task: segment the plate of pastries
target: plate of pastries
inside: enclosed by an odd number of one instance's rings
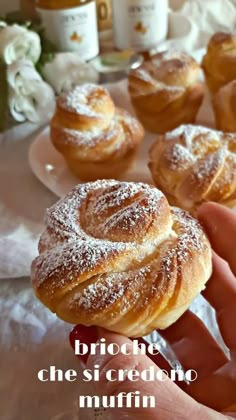
[[[36,295],[48,308],[62,319],[73,324],[95,325],[133,337],[145,336],[155,329],[165,329],[176,321],[204,288],[212,273],[211,246],[200,224],[195,218],[197,209],[203,202],[214,201],[232,208],[236,205],[236,105],[236,36],[219,32],[211,38],[207,49],[193,56],[180,51],[169,51],[156,54],[130,73],[127,80],[111,86],[88,84],[77,86],[58,97],[56,110],[49,127],[44,130],[32,145],[29,158],[32,170],[45,185],[62,199],[46,212],[45,229],[39,241],[39,255],[32,264],[32,282]]]
[[[44,130],[34,142],[30,150],[29,159],[33,172],[47,187],[60,197],[64,196],[74,186],[79,183],[111,178],[125,181],[142,182],[153,184],[160,188],[174,205],[181,205],[193,213],[201,202],[209,200],[217,201],[233,207],[236,195],[235,188],[235,180],[236,84],[236,64],[235,60],[236,48],[236,36],[224,33],[217,33],[210,39],[207,49],[196,52],[192,55],[179,51],[169,51],[158,53],[129,74],[128,79],[114,84],[105,86],[89,84],[74,87],[70,92],[65,92],[58,96],[56,110],[49,127]]]

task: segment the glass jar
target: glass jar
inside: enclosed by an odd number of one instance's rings
[[[55,44],[59,51],[76,51],[84,60],[89,60],[98,55],[99,49],[97,21],[96,4],[96,0],[37,0],[36,3],[37,10],[44,25],[47,38]]]
[[[111,30],[112,26],[111,4],[111,0],[97,0],[97,8],[98,26],[99,32],[108,31],[106,30]]]
[[[121,50],[131,48],[138,52],[143,52],[148,51],[154,48],[167,37],[168,25],[168,0],[118,0],[113,0],[114,39],[115,47]]]

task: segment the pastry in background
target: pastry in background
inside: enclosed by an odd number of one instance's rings
[[[204,202],[209,201],[214,201],[233,208],[236,204],[236,134],[229,133],[225,133],[204,127],[191,125],[183,125],[173,131],[159,137],[150,150],[150,161],[149,166],[156,186],[162,190],[172,205],[176,205],[185,209],[194,214],[199,206]]]
[[[199,223],[183,210],[171,208],[163,194],[153,186],[140,183],[129,183],[110,180],[102,180],[94,183],[80,184],[68,195],[46,212],[46,229],[39,242],[39,256],[33,261],[31,279],[37,297],[53,312],[67,322],[89,326],[94,325],[131,337],[145,336],[157,328],[164,329],[174,323],[188,308],[193,300],[203,289],[212,272],[211,253],[210,245]]]
[[[219,90],[214,96],[212,100],[213,107],[215,114],[216,125],[218,129],[228,132],[236,132],[236,80],[233,80],[226,85],[219,89]],[[236,78],[236,73],[235,76]]]
[[[141,66],[129,74],[129,91],[132,103],[137,116],[147,130],[156,133],[164,133],[184,123],[190,123],[194,122],[204,96],[204,86],[199,80],[200,68],[199,64],[190,56],[182,52],[163,52],[155,55],[148,61],[144,62]]]
[[[207,52],[203,59],[202,66],[205,76],[207,84],[209,89],[212,94],[216,93],[220,88],[236,78],[236,34],[224,33],[225,32],[220,32],[213,35],[210,40],[208,45]]]
[[[51,122],[51,140],[55,147],[65,158],[70,169],[76,175],[83,181],[90,181],[103,178],[118,177],[130,167],[138,147],[144,136],[144,131],[142,125],[126,111],[122,109],[116,108],[108,91],[101,86],[90,84],[84,84],[62,94],[58,97],[56,112]]]

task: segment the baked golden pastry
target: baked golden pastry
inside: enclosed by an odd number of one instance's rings
[[[188,55],[182,52],[165,52],[154,55],[149,61],[145,62],[138,68],[130,72],[129,79],[129,90],[133,106],[139,119],[147,130],[156,133],[164,133],[176,127],[180,124],[194,122],[204,96],[204,87],[202,83],[198,81],[200,71],[200,67],[196,61]]]
[[[236,132],[236,80],[233,80],[226,85],[219,89],[219,90],[214,96],[212,100],[213,107],[215,114],[216,125],[218,129],[228,132]],[[236,78],[236,73],[235,76]]]
[[[203,202],[210,201],[214,201],[225,205],[229,207],[234,207],[236,203],[236,134],[229,133],[225,133],[204,127],[191,125],[183,125],[173,131],[163,136],[159,136],[157,140],[150,149],[150,161],[149,166],[156,186],[164,192],[172,205],[177,205],[195,214],[196,210]]]
[[[78,86],[69,92],[65,92],[58,98],[56,112],[51,122],[51,140],[55,147],[65,158],[70,169],[83,181],[94,180],[101,178],[117,177],[129,168],[134,158],[138,147],[144,136],[144,130],[140,123],[126,111],[115,107],[108,91],[104,87],[91,84],[86,84],[82,86]]]
[[[164,329],[176,321],[185,311],[199,292],[204,289],[212,270],[210,245],[199,223],[183,210],[171,208],[163,194],[153,186],[137,183],[118,182],[113,180],[104,180],[77,186],[69,195],[46,212],[46,229],[39,242],[39,255],[32,264],[32,282],[36,295],[50,310],[69,323],[99,326],[132,337],[144,336],[157,328]]]
[[[216,93],[221,87],[233,80],[236,79],[236,34],[224,33],[225,32],[220,32],[213,35],[209,42],[206,55],[203,57],[202,67],[205,74],[206,81],[209,89],[212,94]]]

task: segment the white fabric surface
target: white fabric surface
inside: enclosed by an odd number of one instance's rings
[[[29,274],[31,261],[37,252],[37,243],[40,232],[42,231],[45,208],[52,205],[56,201],[56,197],[50,192],[35,178],[30,169],[28,162],[28,149],[34,135],[38,131],[35,126],[28,124],[25,124],[16,126],[2,135],[0,135],[0,278],[22,276]]]
[[[167,47],[171,46],[175,47],[182,48],[188,51],[204,47],[213,33],[217,31],[236,31],[236,0],[170,0],[170,4],[171,10],[169,18],[169,40],[163,44]]]
[[[58,385],[54,383],[50,385],[40,384],[37,380],[36,371],[55,363],[59,368],[78,369],[78,363],[68,345],[68,332],[70,327],[58,320],[51,314],[34,298],[29,281],[4,279],[8,277],[19,277],[29,274],[31,260],[36,255],[38,237],[42,229],[45,209],[53,204],[58,199],[38,181],[31,172],[27,159],[28,149],[37,130],[35,126],[24,124],[8,131],[0,136],[0,306],[1,310],[0,321],[0,419],[9,420],[72,420],[77,417],[75,404],[79,383]],[[236,0],[189,0],[181,6],[183,2],[175,0],[175,5],[178,10],[170,16],[170,36],[178,36],[177,45],[188,50],[202,47],[213,32],[222,28],[235,29],[236,14],[235,9]],[[212,313],[202,309],[198,301],[196,310],[207,319],[210,325],[213,321]],[[172,22],[178,22],[177,28]],[[182,8],[177,8],[177,2]]]

